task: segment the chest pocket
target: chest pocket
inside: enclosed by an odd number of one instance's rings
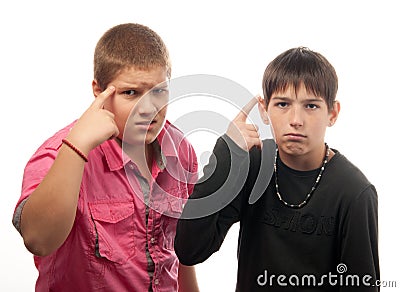
[[[94,225],[95,245],[95,250],[96,256],[105,258],[113,262],[124,264],[135,254],[135,245],[134,238],[135,234],[134,213],[134,207],[133,202],[130,201],[126,202],[103,202],[89,203],[89,208]]]

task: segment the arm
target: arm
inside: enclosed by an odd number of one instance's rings
[[[342,237],[341,262],[347,266],[347,271],[345,275],[358,275],[360,282],[360,286],[365,291],[379,291],[379,287],[372,287],[377,279],[380,279],[379,261],[378,252],[378,203],[376,189],[372,186],[370,186],[359,195],[351,204],[347,213],[344,230]],[[342,287],[341,291],[353,291],[355,287]],[[371,286],[369,287],[363,284],[363,277],[367,277],[365,279]]]
[[[64,242],[68,235],[74,223],[80,187],[85,161],[67,145],[63,144],[60,148],[52,166],[41,182],[28,198],[22,210],[20,221],[20,231],[27,249],[36,255],[43,256],[50,254]],[[105,100],[115,92],[113,88],[106,90],[98,96],[89,108],[81,117],[77,122],[67,137],[68,140],[87,156],[90,150],[112,136],[118,134],[118,130],[113,119],[113,114],[103,109],[102,108]]]
[[[175,250],[178,257],[182,264],[189,265],[193,265],[204,261],[213,253],[219,249],[230,227],[239,220],[242,201],[244,195],[246,191],[242,186],[244,185],[248,168],[249,157],[247,152],[239,148],[226,134],[218,139],[208,165],[204,169],[204,175],[207,179],[195,185],[193,192],[186,204],[181,217],[178,221],[175,242]]]
[[[225,135],[218,139],[211,157],[207,166],[205,166],[203,179],[195,185],[193,192],[186,204],[181,217],[178,221],[175,242],[175,251],[182,264],[193,265],[204,261],[213,253],[219,249],[230,227],[239,220],[243,196],[247,192],[243,187],[246,180],[249,168],[249,150],[254,146],[261,147],[261,142],[256,126],[245,123],[250,110],[259,102],[259,97],[251,99],[243,108],[230,124]]]
[[[193,266],[185,266],[181,264],[179,264],[178,277],[179,292],[198,292],[200,291],[198,285],[196,276],[195,267]]]
[[[219,249],[230,227],[239,220],[243,196],[247,192],[243,187],[247,177],[250,161],[248,152],[253,146],[261,147],[261,142],[256,126],[246,123],[247,117],[252,108],[259,102],[259,97],[255,97],[248,102],[229,125],[226,135],[218,139],[208,165],[204,169],[204,179],[196,184],[193,192],[186,204],[181,217],[178,221],[175,242],[175,251],[182,264],[192,265],[202,262]]]

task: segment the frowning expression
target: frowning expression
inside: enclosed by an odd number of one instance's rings
[[[327,103],[323,98],[312,93],[307,90],[302,83],[296,91],[293,86],[289,86],[285,91],[277,92],[272,95],[268,105],[267,111],[274,133],[274,135],[280,151],[284,152],[290,155],[302,155],[323,150],[326,128],[335,122],[339,111],[337,102],[332,109],[328,109]]]
[[[115,115],[114,119],[120,132],[118,138],[124,142],[133,145],[143,145],[152,143],[157,137],[165,123],[165,119],[169,94],[167,72],[165,68],[159,67],[152,68],[148,70],[138,70],[133,67],[129,67],[121,72],[112,80],[108,86],[113,85],[116,89],[115,94],[108,99],[104,105],[104,108],[110,111]]]

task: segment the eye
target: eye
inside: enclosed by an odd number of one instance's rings
[[[168,93],[168,89],[166,88],[154,88],[152,91],[153,94],[156,95],[164,95]]]
[[[307,104],[306,107],[308,109],[315,109],[319,108],[319,106],[315,104]]]
[[[288,106],[288,103],[286,102],[279,102],[275,104],[276,106],[280,108],[284,108]]]
[[[133,96],[137,94],[138,93],[134,90],[127,90],[123,92],[124,95]]]

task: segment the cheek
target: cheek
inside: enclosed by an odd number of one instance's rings
[[[114,119],[116,123],[120,130],[124,128],[126,123],[129,121],[134,121],[135,119],[135,114],[134,105],[128,104],[123,104],[125,105],[121,105],[115,106],[113,107],[111,112],[114,114]]]
[[[313,137],[317,140],[322,139],[325,137],[327,127],[326,125],[326,121],[322,119],[320,120],[316,120],[312,122],[308,123],[310,124],[308,131],[309,135]]]
[[[269,113],[269,124],[273,131],[276,132],[281,128],[280,124],[282,123],[282,119],[277,118],[273,113]]]
[[[117,116],[122,110],[123,108],[123,104],[120,99],[119,97],[114,95],[114,96],[109,97],[105,102],[104,104],[104,108],[112,113]]]

